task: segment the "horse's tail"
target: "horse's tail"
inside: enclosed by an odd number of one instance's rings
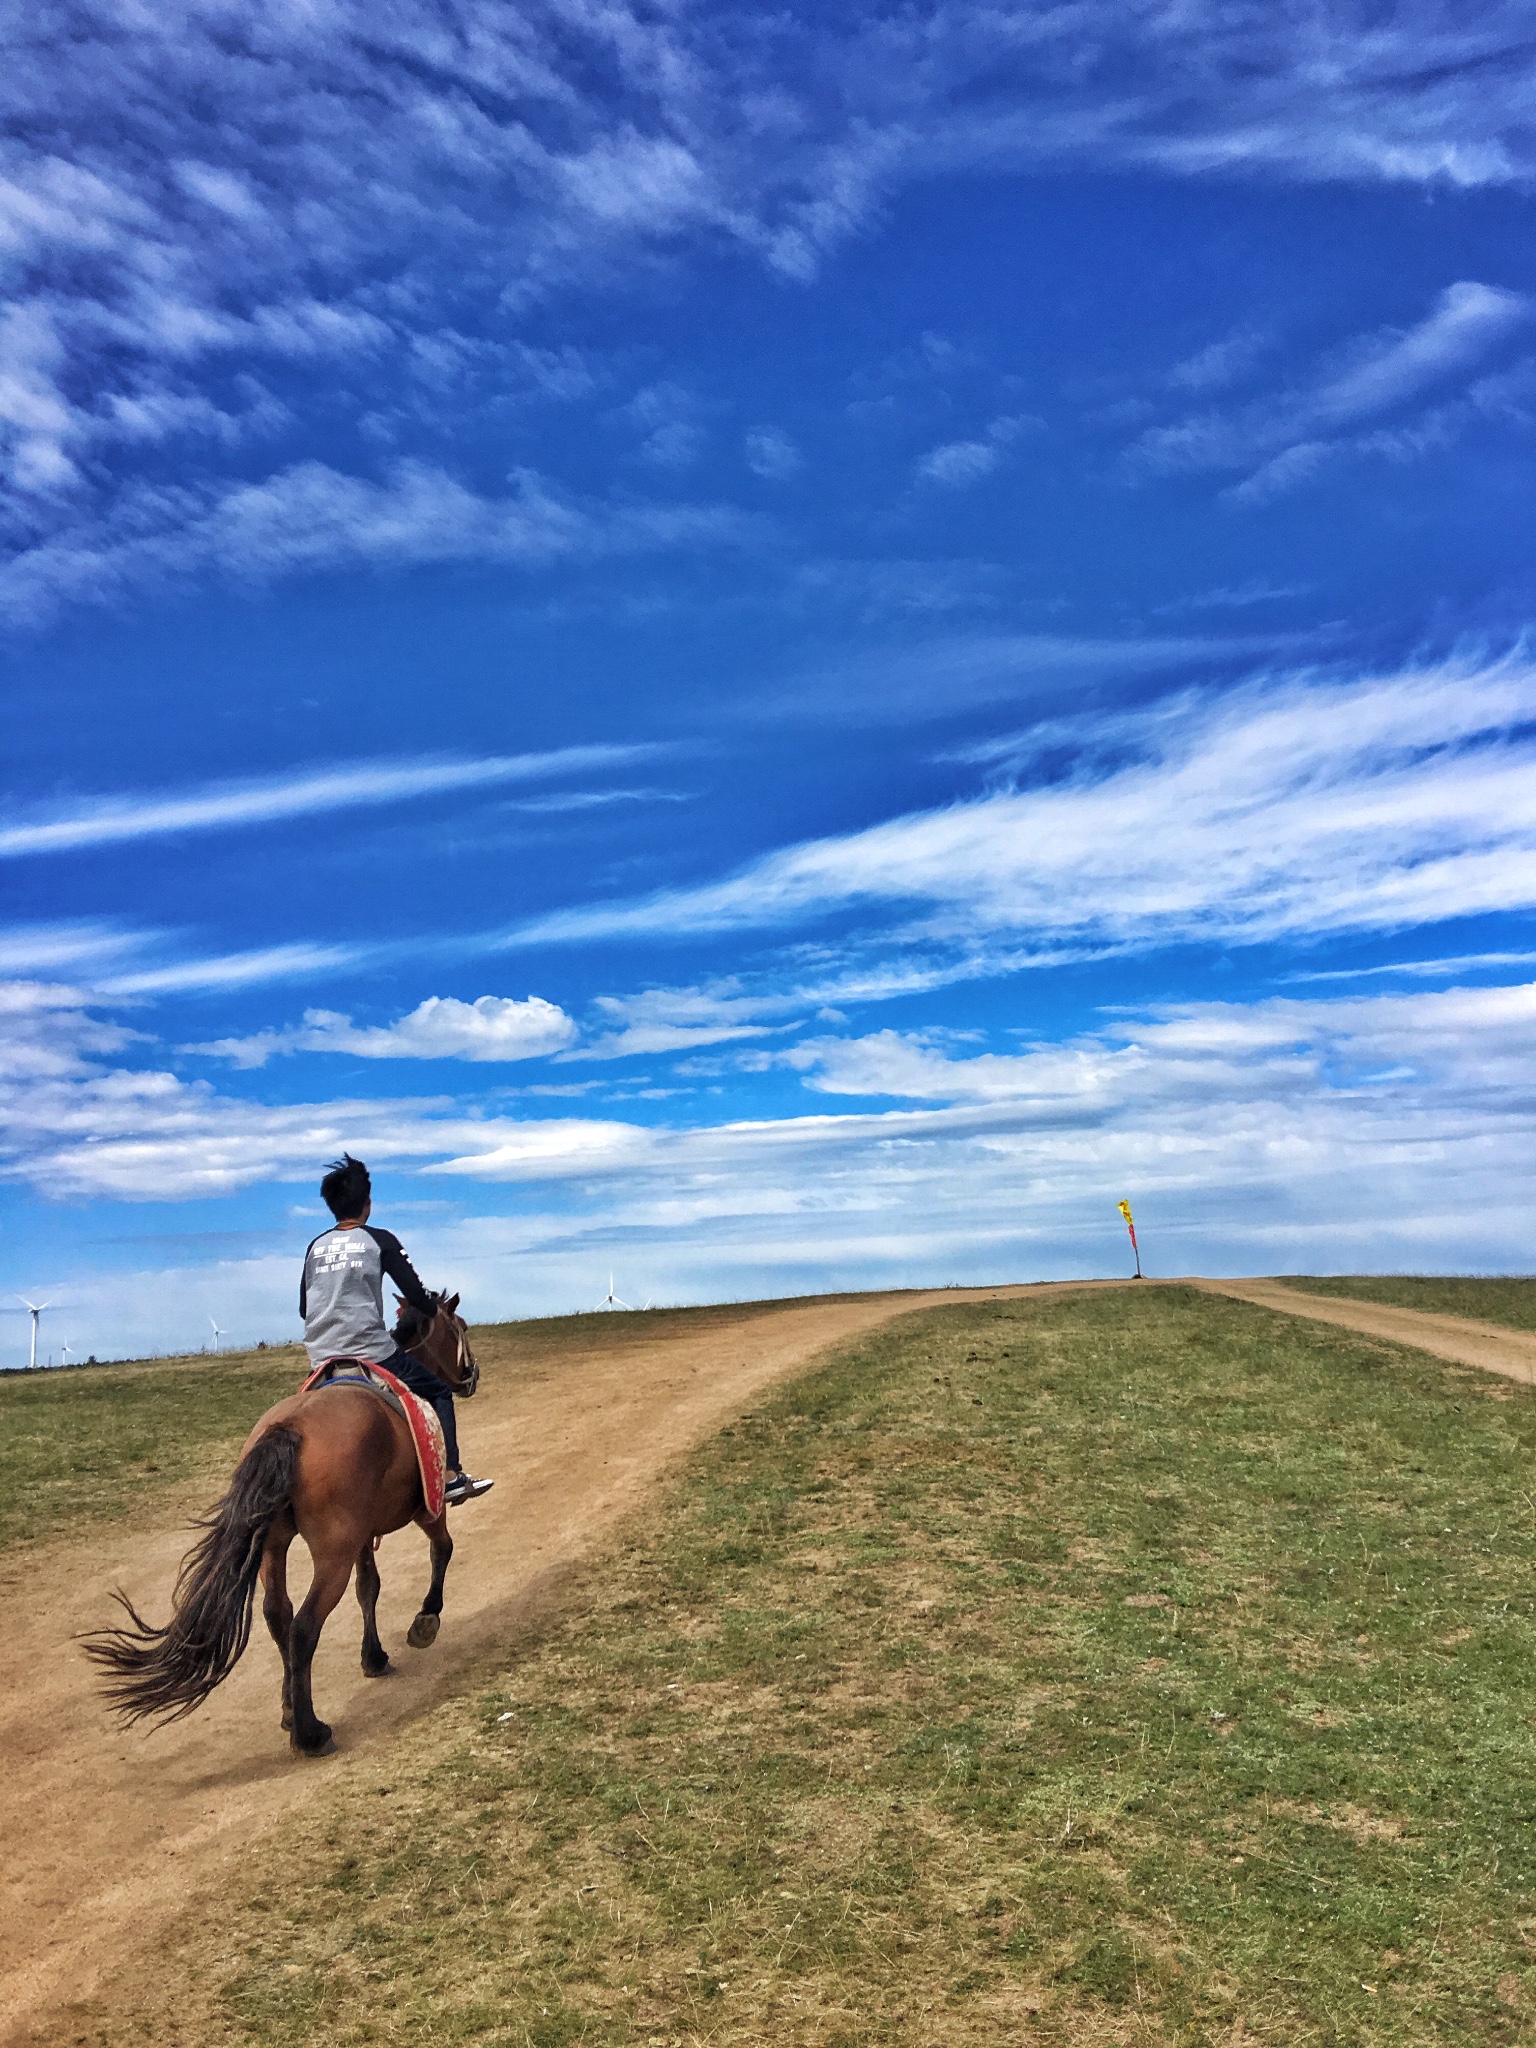
[[[164,1724],[190,1713],[228,1676],[248,1645],[257,1580],[269,1528],[290,1501],[300,1438],[291,1428],[276,1427],[261,1437],[240,1462],[225,1496],[199,1524],[205,1532],[185,1558],[175,1589],[172,1618],[164,1628],[147,1624],[120,1590],[113,1595],[126,1612],[129,1624],[86,1637],[86,1651],[108,1674],[102,1690],[125,1722],[148,1718]]]

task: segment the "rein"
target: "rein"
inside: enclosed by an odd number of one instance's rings
[[[447,1308],[443,1296],[434,1296],[436,1304],[433,1316],[415,1342],[401,1346],[436,1375],[455,1397],[467,1399],[477,1390],[479,1377],[478,1367],[468,1343],[466,1327],[461,1317]],[[443,1316],[447,1317],[452,1333],[454,1348],[451,1380],[446,1366],[439,1366],[432,1357],[431,1341],[439,1320]]]

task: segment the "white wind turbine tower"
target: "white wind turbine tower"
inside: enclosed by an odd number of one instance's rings
[[[629,1310],[631,1306],[617,1297],[614,1291],[614,1276],[611,1271],[609,1289],[605,1298],[596,1306],[596,1310]]]
[[[64,1341],[61,1345],[61,1364],[67,1365],[70,1353],[76,1348]]]
[[[39,1323],[41,1313],[52,1304],[48,1303],[33,1304],[24,1297],[17,1297],[28,1309],[31,1317],[30,1369],[36,1370]]]
[[[220,1338],[227,1332],[217,1325],[216,1321],[210,1316],[209,1321],[214,1334],[213,1349],[215,1356],[219,1355]]]

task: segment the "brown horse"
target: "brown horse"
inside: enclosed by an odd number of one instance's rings
[[[146,1623],[123,1593],[115,1593],[129,1624],[87,1637],[87,1652],[108,1674],[103,1691],[124,1721],[171,1722],[195,1710],[231,1672],[249,1642],[257,1580],[262,1580],[264,1618],[283,1659],[282,1723],[296,1753],[318,1757],[335,1749],[330,1727],[315,1716],[311,1698],[311,1664],[322,1629],[354,1574],[363,1619],[362,1670],[371,1678],[392,1670],[375,1625],[380,1582],[374,1551],[377,1539],[414,1521],[430,1539],[431,1584],[406,1639],[413,1648],[429,1648],[439,1632],[445,1574],[453,1551],[445,1510],[428,1518],[414,1446],[406,1422],[378,1395],[357,1384],[339,1384],[292,1396],[264,1414],[248,1439],[226,1495],[199,1524],[205,1532],[185,1558],[174,1592],[172,1618],[163,1628]],[[453,1298],[435,1296],[436,1314],[408,1332],[413,1352],[444,1377],[478,1378]],[[296,1614],[287,1592],[287,1554],[296,1534],[305,1540],[314,1563],[311,1588]]]

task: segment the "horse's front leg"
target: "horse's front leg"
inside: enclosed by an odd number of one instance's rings
[[[311,1665],[324,1623],[346,1590],[357,1554],[350,1544],[339,1554],[329,1551],[314,1556],[314,1574],[309,1593],[289,1627],[289,1653],[291,1672],[292,1747],[299,1753],[312,1756],[329,1754],[335,1748],[330,1727],[315,1717],[311,1695]]]
[[[283,1671],[281,1703],[281,1726],[288,1731],[292,1725],[292,1692],[290,1642],[293,1608],[288,1595],[286,1570],[288,1550],[296,1531],[290,1514],[283,1513],[273,1524],[268,1534],[260,1572],[263,1591],[263,1617],[281,1656]]]
[[[407,1636],[408,1645],[423,1650],[434,1642],[439,1631],[443,1600],[443,1585],[454,1547],[449,1532],[446,1508],[433,1522],[419,1517],[418,1522],[428,1536],[431,1547],[432,1575],[428,1591]]]
[[[362,1611],[364,1627],[361,1654],[362,1669],[368,1677],[378,1677],[390,1673],[394,1668],[381,1643],[376,1624],[376,1610],[381,1584],[372,1539],[361,1548],[356,1567],[356,1594]]]

